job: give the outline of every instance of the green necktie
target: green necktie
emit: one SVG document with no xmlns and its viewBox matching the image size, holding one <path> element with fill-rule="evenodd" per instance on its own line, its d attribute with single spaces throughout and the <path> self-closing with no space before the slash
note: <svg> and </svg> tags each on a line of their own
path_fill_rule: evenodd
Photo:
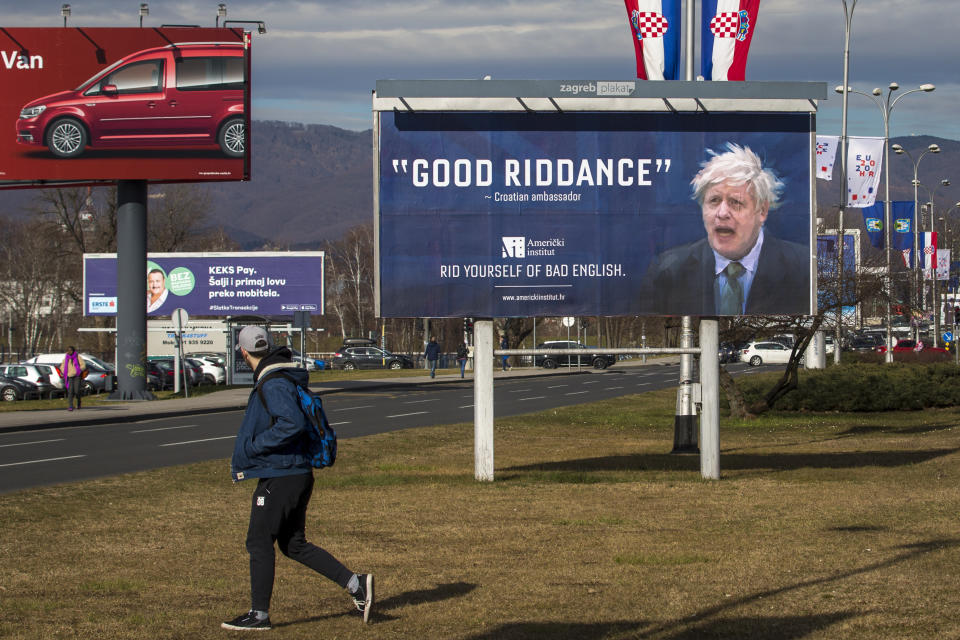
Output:
<svg viewBox="0 0 960 640">
<path fill-rule="evenodd" d="M 724 270 L 724 276 L 726 279 L 726 286 L 721 297 L 719 315 L 741 315 L 743 311 L 743 291 L 742 286 L 738 278 L 745 270 L 743 266 L 738 262 L 730 262 Z"/>
</svg>

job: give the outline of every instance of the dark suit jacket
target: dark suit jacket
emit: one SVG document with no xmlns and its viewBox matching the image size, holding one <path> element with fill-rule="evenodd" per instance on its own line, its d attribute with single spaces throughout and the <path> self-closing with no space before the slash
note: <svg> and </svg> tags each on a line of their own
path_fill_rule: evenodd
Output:
<svg viewBox="0 0 960 640">
<path fill-rule="evenodd" d="M 658 256 L 647 270 L 640 287 L 640 307 L 645 313 L 659 315 L 716 316 L 717 312 L 714 297 L 715 259 L 707 238 L 692 243 L 669 249 Z M 806 247 L 765 234 L 755 276 L 752 283 L 746 305 L 746 315 L 801 315 L 810 313 L 810 256 Z"/>
</svg>

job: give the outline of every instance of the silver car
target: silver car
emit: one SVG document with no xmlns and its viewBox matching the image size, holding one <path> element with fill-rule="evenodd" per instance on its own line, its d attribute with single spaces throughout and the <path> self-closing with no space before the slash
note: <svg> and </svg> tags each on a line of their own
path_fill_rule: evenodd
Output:
<svg viewBox="0 0 960 640">
<path fill-rule="evenodd" d="M 41 398 L 51 398 L 55 395 L 56 391 L 47 374 L 41 371 L 38 365 L 26 364 L 12 364 L 8 365 L 0 365 L 0 375 L 27 381 L 36 385 L 39 394 Z"/>
</svg>

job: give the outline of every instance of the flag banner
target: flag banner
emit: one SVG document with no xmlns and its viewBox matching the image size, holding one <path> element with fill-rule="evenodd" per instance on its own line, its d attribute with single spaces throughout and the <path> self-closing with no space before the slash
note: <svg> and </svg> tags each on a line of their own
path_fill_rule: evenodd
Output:
<svg viewBox="0 0 960 640">
<path fill-rule="evenodd" d="M 745 80 L 745 69 L 749 49 L 756 23 L 760 0 L 703 0 L 701 15 L 701 73 L 705 80 L 724 80 L 741 81 Z"/>
<path fill-rule="evenodd" d="M 918 248 L 918 252 L 923 262 L 921 264 L 924 271 L 924 277 L 931 280 L 933 276 L 933 270 L 937 263 L 937 247 L 936 249 L 937 236 L 937 232 L 924 232 L 918 236 L 920 240 L 920 245 Z"/>
<path fill-rule="evenodd" d="M 635 48 L 638 78 L 649 80 L 678 80 L 680 52 L 681 0 L 624 0 Z"/>
<path fill-rule="evenodd" d="M 839 142 L 839 136 L 823 135 L 817 135 L 816 140 L 816 177 L 828 181 L 832 181 L 833 168 L 837 149 Z"/>
<path fill-rule="evenodd" d="M 937 269 L 936 267 L 937 280 L 950 280 L 950 256 L 951 252 L 950 249 L 942 248 L 937 251 Z"/>
<path fill-rule="evenodd" d="M 913 231 L 914 203 L 910 201 L 892 201 L 891 215 L 893 230 L 892 248 L 900 252 L 903 257 L 905 266 L 909 267 L 913 245 Z"/>
<path fill-rule="evenodd" d="M 884 222 L 885 218 L 884 203 L 881 201 L 877 201 L 872 206 L 863 208 L 862 212 L 865 229 L 872 246 L 878 249 L 883 249 L 885 246 L 885 241 Z"/>
<path fill-rule="evenodd" d="M 875 203 L 881 173 L 884 138 L 862 137 L 849 137 L 847 153 L 847 206 L 858 208 L 867 207 Z"/>
</svg>

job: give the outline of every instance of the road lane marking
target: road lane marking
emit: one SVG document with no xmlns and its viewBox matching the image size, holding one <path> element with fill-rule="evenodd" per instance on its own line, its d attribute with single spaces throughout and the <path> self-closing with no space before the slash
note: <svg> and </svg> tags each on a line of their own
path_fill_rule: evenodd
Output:
<svg viewBox="0 0 960 640">
<path fill-rule="evenodd" d="M 393 415 L 385 416 L 388 418 L 396 418 L 412 416 L 417 415 L 426 414 L 430 412 L 422 411 L 421 412 L 417 412 L 402 414 Z"/>
<path fill-rule="evenodd" d="M 170 443 L 160 445 L 158 446 L 165 447 L 176 446 L 207 442 L 228 439 L 234 439 L 238 436 L 233 435 L 232 436 L 228 436 L 211 438 L 187 441 Z"/>
<path fill-rule="evenodd" d="M 532 390 L 533 389 L 528 388 L 527 389 L 513 390 L 507 392 L 512 393 L 517 393 L 528 392 Z"/>
<path fill-rule="evenodd" d="M 0 468 L 5 467 L 17 466 L 31 464 L 66 460 L 87 457 L 84 455 L 73 455 L 75 456 L 70 456 L 54 458 L 42 459 L 12 463 L 0 464 Z"/>
<path fill-rule="evenodd" d="M 636 384 L 639 386 L 646 386 L 650 384 L 649 382 L 641 382 Z"/>
<path fill-rule="evenodd" d="M 403 404 L 414 404 L 432 402 L 439 401 L 439 399 L 428 399 L 424 400 L 410 401 L 403 402 Z"/>
<path fill-rule="evenodd" d="M 0 445 L 0 448 L 20 446 L 24 446 L 38 444 L 42 444 L 63 441 L 66 439 L 64 437 L 59 439 L 54 439 L 37 441 L 17 443 L 10 444 Z"/>
<path fill-rule="evenodd" d="M 571 395 L 577 395 L 582 394 L 589 393 L 589 391 L 581 391 L 577 392 L 570 392 L 563 394 L 568 396 Z"/>
<path fill-rule="evenodd" d="M 337 426 L 341 425 L 350 424 L 350 421 L 344 421 L 340 422 L 330 423 L 330 426 Z"/>
<path fill-rule="evenodd" d="M 621 386 L 616 386 L 614 387 L 608 387 L 603 390 L 617 390 L 625 388 Z"/>
<path fill-rule="evenodd" d="M 376 405 L 362 405 L 364 406 L 349 407 L 339 408 L 335 408 L 329 409 L 332 411 L 347 411 L 352 410 L 370 408 L 372 408 Z"/>
<path fill-rule="evenodd" d="M 471 408 L 475 406 L 474 404 L 469 404 L 471 405 L 466 405 L 458 407 L 460 409 Z"/>
<path fill-rule="evenodd" d="M 150 429 L 138 430 L 132 431 L 129 433 L 134 434 L 145 433 L 152 432 L 170 430 L 189 428 L 196 427 L 200 425 L 195 425 L 184 425 L 167 427 Z"/>
<path fill-rule="evenodd" d="M 560 388 L 570 386 L 566 384 L 562 384 L 560 385 L 555 385 L 546 387 L 549 389 Z"/>
<path fill-rule="evenodd" d="M 587 385 L 588 384 L 595 384 L 601 382 L 598 380 L 594 381 L 585 381 L 581 384 Z"/>
<path fill-rule="evenodd" d="M 518 401 L 523 401 L 541 399 L 546 398 L 546 396 L 537 396 L 533 397 L 530 397 L 518 399 Z"/>
</svg>

